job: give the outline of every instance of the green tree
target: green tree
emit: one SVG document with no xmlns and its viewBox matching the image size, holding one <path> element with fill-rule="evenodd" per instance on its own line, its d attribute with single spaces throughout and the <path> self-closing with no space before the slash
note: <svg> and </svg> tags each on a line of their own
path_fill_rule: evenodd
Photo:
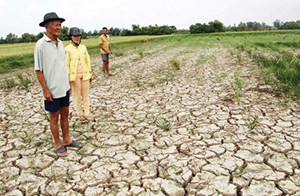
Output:
<svg viewBox="0 0 300 196">
<path fill-rule="evenodd" d="M 0 44 L 2 44 L 6 43 L 6 41 L 2 36 L 0 39 Z"/>
<path fill-rule="evenodd" d="M 100 32 L 96 30 L 94 30 L 92 34 L 94 36 L 96 36 L 100 34 Z"/>
<path fill-rule="evenodd" d="M 197 23 L 195 25 L 191 25 L 190 28 L 190 33 L 193 34 L 204 33 L 208 33 L 212 32 L 212 31 L 209 25 L 205 24 Z"/>
<path fill-rule="evenodd" d="M 141 35 L 142 33 L 142 31 L 139 25 L 137 25 L 133 24 L 132 27 L 132 35 Z"/>
<path fill-rule="evenodd" d="M 247 30 L 247 26 L 246 23 L 240 22 L 237 28 L 239 32 L 240 31 L 246 31 Z"/>
<path fill-rule="evenodd" d="M 209 26 L 210 32 L 224 32 L 224 27 L 223 23 L 217 20 L 213 20 L 215 21 L 209 22 Z"/>
<path fill-rule="evenodd" d="M 283 22 L 281 22 L 281 21 L 277 19 L 277 21 L 276 19 L 273 23 L 273 27 L 275 27 L 277 29 L 281 29 L 283 24 Z"/>
<path fill-rule="evenodd" d="M 38 40 L 38 37 L 36 35 L 27 33 L 26 33 L 22 34 L 22 35 L 20 39 L 20 42 L 33 42 Z"/>
<path fill-rule="evenodd" d="M 41 32 L 37 35 L 37 39 L 39 39 L 43 37 L 45 35 L 43 34 L 45 33 Z"/>
<path fill-rule="evenodd" d="M 109 30 L 109 34 L 113 36 L 119 36 L 121 32 L 121 29 L 117 28 L 115 28 L 111 27 Z"/>
<path fill-rule="evenodd" d="M 18 36 L 12 33 L 9 33 L 6 37 L 6 43 L 16 43 L 20 40 L 18 40 Z"/>
<path fill-rule="evenodd" d="M 64 26 L 63 27 L 61 31 L 60 38 L 62 40 L 68 40 L 69 39 L 68 36 L 69 28 Z"/>
</svg>

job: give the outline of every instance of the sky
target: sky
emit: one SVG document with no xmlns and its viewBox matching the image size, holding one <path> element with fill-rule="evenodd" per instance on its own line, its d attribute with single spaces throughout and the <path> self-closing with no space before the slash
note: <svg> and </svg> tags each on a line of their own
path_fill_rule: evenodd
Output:
<svg viewBox="0 0 300 196">
<path fill-rule="evenodd" d="M 188 29 L 192 24 L 199 23 L 207 23 L 214 20 L 218 20 L 227 26 L 249 21 L 264 22 L 270 25 L 277 19 L 285 22 L 300 20 L 300 0 L 179 0 L 81 0 L 53 0 L 49 1 L 43 0 L 0 0 L 0 37 L 5 38 L 7 34 L 12 33 L 20 36 L 24 33 L 38 34 L 40 32 L 44 32 L 45 28 L 39 27 L 39 23 L 43 21 L 44 15 L 49 12 L 56 12 L 59 17 L 65 18 L 64 26 L 71 27 L 75 26 L 83 29 L 87 32 L 90 31 L 99 30 L 104 26 L 130 29 L 132 24 L 138 24 L 141 26 L 156 25 L 173 25 L 180 29 Z"/>
</svg>

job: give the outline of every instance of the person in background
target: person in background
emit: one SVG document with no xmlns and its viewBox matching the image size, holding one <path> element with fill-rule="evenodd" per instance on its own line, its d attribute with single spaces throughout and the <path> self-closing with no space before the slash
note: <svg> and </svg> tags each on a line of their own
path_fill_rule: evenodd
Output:
<svg viewBox="0 0 300 196">
<path fill-rule="evenodd" d="M 90 57 L 87 50 L 85 46 L 81 44 L 81 38 L 82 34 L 80 29 L 76 27 L 71 27 L 68 35 L 72 43 L 66 47 L 66 65 L 68 72 L 70 84 L 71 84 L 72 94 L 74 98 L 74 103 L 77 116 L 81 120 L 86 120 L 90 121 L 93 120 L 90 113 L 90 103 L 89 92 L 90 84 L 92 80 L 92 73 L 90 61 Z"/>
<path fill-rule="evenodd" d="M 46 32 L 42 38 L 37 41 L 34 51 L 34 67 L 37 78 L 42 88 L 45 100 L 44 99 L 45 110 L 50 113 L 50 128 L 54 141 L 55 149 L 54 151 L 58 157 L 62 157 L 67 156 L 67 147 L 79 148 L 79 142 L 71 140 L 69 134 L 69 123 L 68 119 L 69 115 L 69 105 L 70 87 L 68 79 L 68 73 L 65 64 L 65 50 L 62 41 L 58 39 L 62 29 L 61 23 L 66 20 L 58 17 L 56 13 L 53 12 L 45 14 L 44 21 L 38 25 L 45 28 Z M 58 124 L 59 117 L 62 131 L 63 141 L 60 140 Z"/>
<path fill-rule="evenodd" d="M 109 72 L 109 55 L 112 54 L 111 46 L 109 36 L 108 34 L 107 36 L 108 30 L 106 27 L 103 27 L 102 30 L 102 34 L 99 38 L 99 43 L 101 54 L 102 59 L 103 63 L 103 72 L 105 77 L 108 77 L 112 75 Z"/>
</svg>

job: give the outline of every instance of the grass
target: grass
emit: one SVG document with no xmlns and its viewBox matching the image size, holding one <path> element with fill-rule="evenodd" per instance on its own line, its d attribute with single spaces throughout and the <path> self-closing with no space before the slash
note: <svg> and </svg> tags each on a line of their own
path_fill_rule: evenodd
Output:
<svg viewBox="0 0 300 196">
<path fill-rule="evenodd" d="M 133 83 L 132 86 L 135 87 L 139 88 L 142 87 L 143 84 L 141 80 L 142 80 L 142 75 L 140 74 L 135 74 L 137 75 L 133 75 L 131 79 Z"/>
<path fill-rule="evenodd" d="M 0 84 L 0 89 L 7 91 L 8 91 L 16 87 L 19 87 L 21 89 L 28 90 L 29 86 L 29 85 L 31 82 L 31 78 L 29 74 L 24 74 L 20 72 L 18 73 L 17 73 L 16 77 L 12 77 L 4 79 Z"/>
<path fill-rule="evenodd" d="M 33 67 L 34 60 L 33 59 L 33 54 L 15 54 L 17 55 L 0 57 L 0 74 L 12 72 L 20 70 L 27 67 L 31 66 Z M 0 47 L 1 49 L 1 44 Z"/>
<path fill-rule="evenodd" d="M 139 51 L 138 53 L 141 59 L 142 58 L 144 57 L 144 52 L 143 51 Z"/>
<path fill-rule="evenodd" d="M 174 123 L 169 120 L 168 120 L 164 117 L 157 117 L 155 120 L 155 125 L 165 131 L 170 131 L 174 124 Z"/>
<path fill-rule="evenodd" d="M 27 75 L 28 76 L 24 76 L 24 74 L 20 73 L 18 74 L 17 75 L 18 80 L 19 78 L 19 83 L 22 89 L 28 90 L 29 85 L 31 82 L 31 80 L 29 76 Z"/>
<path fill-rule="evenodd" d="M 264 70 L 273 74 L 277 79 L 280 83 L 283 90 L 287 93 L 297 97 L 300 98 L 300 55 L 295 55 L 291 53 L 287 52 L 283 52 L 282 54 L 277 54 L 276 56 L 272 57 L 262 54 L 256 53 L 253 57 L 258 63 L 262 65 Z"/>
<path fill-rule="evenodd" d="M 154 48 L 159 47 L 161 52 L 174 47 L 187 48 L 187 51 L 200 48 L 207 49 L 214 47 L 224 47 L 232 51 L 233 56 L 235 57 L 238 64 L 244 64 L 242 57 L 245 57 L 244 53 L 261 65 L 262 71 L 265 75 L 265 80 L 271 82 L 271 78 L 267 76 L 268 74 L 274 76 L 279 83 L 284 92 L 290 95 L 300 98 L 300 67 L 300 50 L 300 30 L 286 30 L 284 31 L 267 31 L 245 32 L 232 32 L 194 35 L 184 34 L 179 34 L 167 36 L 142 36 L 120 37 L 111 37 L 112 47 L 116 57 L 125 55 L 129 51 L 137 51 L 139 56 L 143 59 L 149 49 L 153 50 Z M 8 44 L 0 45 L 0 74 L 13 72 L 28 67 L 33 67 L 33 52 L 35 43 L 24 43 L 22 44 Z M 26 89 L 30 83 L 21 75 L 18 79 L 7 79 L 2 82 L 1 88 L 6 89 L 19 85 Z M 87 46 L 90 55 L 99 54 L 98 37 L 82 40 L 82 43 Z M 181 66 L 180 62 L 174 57 L 170 62 L 173 71 L 169 73 L 167 78 L 172 79 L 174 75 L 174 70 L 180 70 Z M 199 60 L 199 65 L 211 60 L 204 58 Z M 158 80 L 165 81 L 165 77 L 158 77 Z M 63 45 L 68 45 L 70 41 L 65 41 Z M 237 90 L 236 86 L 233 87 Z"/>
<path fill-rule="evenodd" d="M 162 130 L 166 131 L 170 131 L 172 127 L 172 126 L 171 122 L 167 120 L 164 118 L 157 118 L 155 121 L 155 125 L 162 129 Z"/>
<path fill-rule="evenodd" d="M 3 81 L 0 85 L 0 89 L 7 90 L 9 90 L 17 86 L 18 86 L 18 85 L 15 79 L 13 78 L 7 78 L 7 79 Z"/>
<path fill-rule="evenodd" d="M 233 91 L 234 98 L 235 98 L 238 104 L 239 105 L 240 105 L 241 99 L 241 98 L 243 95 L 243 94 L 242 90 L 244 86 L 244 82 L 242 80 L 239 76 L 240 75 L 235 74 L 234 76 L 234 80 L 235 81 L 231 82 L 231 87 Z"/>
<path fill-rule="evenodd" d="M 33 55 L 35 43 L 22 43 L 18 44 L 0 44 L 0 74 L 9 73 L 17 71 L 24 68 L 33 67 L 34 60 Z M 124 54 L 123 50 L 120 49 L 124 48 L 133 47 L 141 44 L 142 43 L 146 44 L 149 42 L 156 41 L 165 38 L 169 36 L 143 36 L 121 37 L 117 36 L 115 37 L 111 37 L 112 49 L 118 51 L 113 55 L 118 56 L 123 56 Z M 92 55 L 100 53 L 98 42 L 98 37 L 87 39 L 82 40 L 82 44 L 86 46 L 88 50 L 90 55 Z M 62 43 L 66 46 L 70 44 L 70 41 L 65 41 Z"/>
<path fill-rule="evenodd" d="M 258 116 L 254 115 L 256 116 L 249 116 L 247 120 L 246 119 L 246 124 L 250 131 L 251 131 L 256 128 L 256 127 L 259 123 L 258 120 Z"/>
<path fill-rule="evenodd" d="M 178 59 L 174 58 L 173 57 L 170 61 L 170 63 L 173 69 L 176 70 L 180 70 L 181 69 L 180 66 L 181 68 L 180 61 Z"/>
</svg>

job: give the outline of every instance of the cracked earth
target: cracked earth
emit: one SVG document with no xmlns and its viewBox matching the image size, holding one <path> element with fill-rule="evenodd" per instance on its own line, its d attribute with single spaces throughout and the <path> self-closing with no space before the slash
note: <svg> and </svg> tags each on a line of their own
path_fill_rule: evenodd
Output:
<svg viewBox="0 0 300 196">
<path fill-rule="evenodd" d="M 0 143 L 0 195 L 147 195 L 168 195 L 172 196 L 201 195 L 300 195 L 300 115 L 296 104 L 290 99 L 272 93 L 272 87 L 261 83 L 258 77 L 257 65 L 245 56 L 243 62 L 239 64 L 227 48 L 165 48 L 161 46 L 156 50 L 148 50 L 142 57 L 133 49 L 123 56 L 115 57 L 111 60 L 112 77 L 106 79 L 102 76 L 99 56 L 92 56 L 92 64 L 95 74 L 90 93 L 92 111 L 95 121 L 88 123 L 78 121 L 71 103 L 70 122 L 71 137 L 81 142 L 82 147 L 79 151 L 69 150 L 66 158 L 57 159 L 53 151 L 53 145 L 47 115 L 43 109 L 42 94 L 35 78 L 28 91 L 18 89 L 14 89 L 9 92 L 0 91 L 1 96 L 0 105 L 1 116 Z M 240 105 L 231 87 L 237 74 L 246 85 L 241 89 Z M 173 67 L 169 61 L 176 57 L 180 63 L 180 68 Z"/>
</svg>

